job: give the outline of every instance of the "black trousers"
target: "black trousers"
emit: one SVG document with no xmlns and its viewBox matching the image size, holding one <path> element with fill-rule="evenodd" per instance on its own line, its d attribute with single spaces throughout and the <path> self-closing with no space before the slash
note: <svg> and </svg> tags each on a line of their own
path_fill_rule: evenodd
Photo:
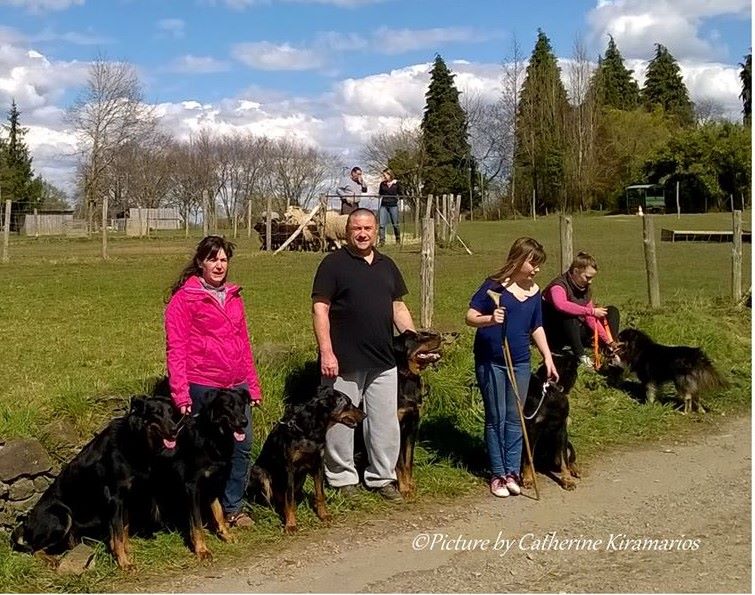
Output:
<svg viewBox="0 0 755 595">
<path fill-rule="evenodd" d="M 562 314 L 551 307 L 543 309 L 543 325 L 550 349 L 555 353 L 562 352 L 568 347 L 574 355 L 579 356 L 584 355 L 584 348 L 592 346 L 593 338 L 593 333 L 583 320 L 577 317 Z M 613 306 L 607 306 L 607 319 L 611 334 L 614 339 L 618 336 L 620 317 L 618 309 Z"/>
</svg>

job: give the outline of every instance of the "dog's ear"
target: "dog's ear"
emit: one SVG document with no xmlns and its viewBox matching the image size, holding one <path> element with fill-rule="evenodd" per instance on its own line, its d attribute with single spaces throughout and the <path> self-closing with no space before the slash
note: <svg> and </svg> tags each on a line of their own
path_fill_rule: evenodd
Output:
<svg viewBox="0 0 755 595">
<path fill-rule="evenodd" d="M 130 429 L 135 432 L 140 430 L 144 425 L 144 420 L 146 416 L 148 406 L 146 397 L 142 396 L 133 396 L 131 399 L 128 416 L 128 424 Z"/>
</svg>

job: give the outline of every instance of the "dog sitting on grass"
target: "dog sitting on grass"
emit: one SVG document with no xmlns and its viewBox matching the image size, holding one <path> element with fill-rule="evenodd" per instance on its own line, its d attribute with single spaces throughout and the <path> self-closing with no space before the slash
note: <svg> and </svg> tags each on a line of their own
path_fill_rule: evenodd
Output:
<svg viewBox="0 0 755 595">
<path fill-rule="evenodd" d="M 348 396 L 330 387 L 319 386 L 315 397 L 300 404 L 290 406 L 282 418 L 270 432 L 251 471 L 247 494 L 250 500 L 256 500 L 260 494 L 268 504 L 273 506 L 283 519 L 285 532 L 290 534 L 297 530 L 296 515 L 296 500 L 301 497 L 303 485 L 307 475 L 311 475 L 314 482 L 314 509 L 319 519 L 327 522 L 330 518 L 325 502 L 323 456 L 327 429 L 334 424 L 341 423 L 353 429 L 366 418 L 365 414 L 352 403 Z"/>
<path fill-rule="evenodd" d="M 159 459 L 175 452 L 178 429 L 175 410 L 170 403 L 142 396 L 132 398 L 129 414 L 112 421 L 67 464 L 20 525 L 12 532 L 11 541 L 14 549 L 43 556 L 59 554 L 73 547 L 84 537 L 105 540 L 119 567 L 129 570 L 132 566 L 129 556 L 129 531 L 130 509 L 134 495 L 147 489 L 153 468 Z"/>
<path fill-rule="evenodd" d="M 726 383 L 720 375 L 707 355 L 699 347 L 681 346 L 669 346 L 656 343 L 645 333 L 639 330 L 630 328 L 620 332 L 618 338 L 619 346 L 616 353 L 621 362 L 632 372 L 636 374 L 644 389 L 647 404 L 655 403 L 657 388 L 665 383 L 673 382 L 679 399 L 683 404 L 683 413 L 687 414 L 694 410 L 706 412 L 700 400 L 701 393 L 725 387 Z"/>
</svg>

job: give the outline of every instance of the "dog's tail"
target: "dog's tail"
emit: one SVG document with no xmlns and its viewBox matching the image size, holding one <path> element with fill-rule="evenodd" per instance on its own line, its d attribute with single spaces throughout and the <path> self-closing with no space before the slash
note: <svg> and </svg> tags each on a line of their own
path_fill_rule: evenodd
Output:
<svg viewBox="0 0 755 595">
<path fill-rule="evenodd" d="M 256 465 L 251 468 L 249 481 L 247 489 L 247 495 L 251 500 L 255 500 L 261 497 L 268 505 L 272 505 L 273 494 L 272 487 L 272 482 L 269 473 L 261 467 Z"/>
<path fill-rule="evenodd" d="M 693 369 L 692 373 L 699 388 L 700 392 L 707 392 L 728 388 L 728 383 L 719 372 L 708 357 L 702 352 L 698 365 Z"/>
</svg>

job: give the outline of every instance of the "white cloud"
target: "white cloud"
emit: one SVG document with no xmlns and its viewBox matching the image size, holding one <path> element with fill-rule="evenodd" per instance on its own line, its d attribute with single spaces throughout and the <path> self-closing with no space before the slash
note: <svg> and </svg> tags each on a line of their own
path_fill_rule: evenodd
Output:
<svg viewBox="0 0 755 595">
<path fill-rule="evenodd" d="M 51 29 L 47 28 L 41 32 L 29 37 L 29 41 L 34 42 L 51 42 L 60 41 L 74 45 L 88 46 L 91 45 L 102 45 L 114 43 L 112 39 L 92 32 L 79 32 L 73 31 L 58 33 Z"/>
<path fill-rule="evenodd" d="M 189 54 L 176 59 L 167 69 L 172 72 L 198 74 L 224 72 L 230 70 L 230 63 L 206 56 L 196 56 Z"/>
<path fill-rule="evenodd" d="M 251 68 L 262 70 L 311 70 L 321 68 L 324 64 L 324 57 L 313 49 L 298 49 L 286 43 L 279 45 L 264 41 L 235 44 L 231 51 L 233 57 Z"/>
<path fill-rule="evenodd" d="M 156 26 L 162 35 L 166 35 L 174 39 L 180 39 L 185 37 L 185 29 L 186 25 L 184 20 L 177 18 L 167 18 L 157 21 Z"/>
<path fill-rule="evenodd" d="M 86 0 L 0 0 L 0 6 L 4 5 L 14 7 L 27 9 L 28 11 L 37 13 L 51 11 L 60 11 L 65 10 L 74 5 L 83 5 Z"/>
<path fill-rule="evenodd" d="M 652 57 L 655 43 L 661 43 L 667 47 L 677 60 L 711 61 L 726 58 L 726 47 L 714 32 L 705 37 L 701 30 L 702 23 L 707 19 L 720 16 L 749 17 L 751 5 L 750 0 L 600 0 L 587 16 L 594 40 L 603 49 L 606 42 L 605 35 L 611 34 L 625 58 L 646 59 Z M 748 48 L 734 48 L 736 56 Z"/>
<path fill-rule="evenodd" d="M 479 43 L 503 36 L 498 33 L 485 32 L 471 27 L 443 27 L 427 29 L 390 29 L 386 27 L 381 27 L 372 33 L 371 48 L 375 51 L 386 54 L 400 54 L 406 52 L 429 48 L 436 48 L 444 44 L 453 43 Z"/>
</svg>

